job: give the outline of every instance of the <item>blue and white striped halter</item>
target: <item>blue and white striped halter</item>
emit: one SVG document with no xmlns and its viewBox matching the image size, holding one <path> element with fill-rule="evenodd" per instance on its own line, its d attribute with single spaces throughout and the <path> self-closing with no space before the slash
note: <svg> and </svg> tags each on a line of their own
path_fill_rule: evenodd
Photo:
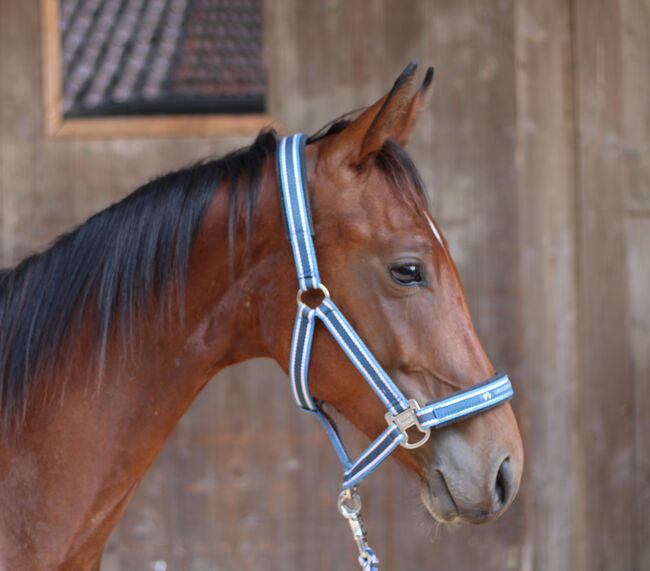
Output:
<svg viewBox="0 0 650 571">
<path fill-rule="evenodd" d="M 295 134 L 281 140 L 277 155 L 277 169 L 286 230 L 292 246 L 299 282 L 297 315 L 292 339 L 289 373 L 294 400 L 302 409 L 316 414 L 325 427 L 344 468 L 343 490 L 339 496 L 339 509 L 349 522 L 359 551 L 359 561 L 363 569 L 377 570 L 377 559 L 372 549 L 367 545 L 360 513 L 361 501 L 355 487 L 368 475 L 400 444 L 408 448 L 417 448 L 428 440 L 431 428 L 437 428 L 501 404 L 512 397 L 513 390 L 507 375 L 501 373 L 483 382 L 420 407 L 415 400 L 406 398 L 384 370 L 332 300 L 326 287 L 321 283 L 314 248 L 304 156 L 307 137 L 303 134 Z M 387 427 L 355 461 L 351 459 L 332 420 L 313 399 L 308 388 L 308 370 L 311 347 L 316 319 L 321 320 L 387 408 Z M 303 292 L 320 289 L 324 297 L 318 306 L 313 308 L 302 302 Z M 413 427 L 420 431 L 422 437 L 414 442 L 409 441 L 409 430 Z"/>
</svg>

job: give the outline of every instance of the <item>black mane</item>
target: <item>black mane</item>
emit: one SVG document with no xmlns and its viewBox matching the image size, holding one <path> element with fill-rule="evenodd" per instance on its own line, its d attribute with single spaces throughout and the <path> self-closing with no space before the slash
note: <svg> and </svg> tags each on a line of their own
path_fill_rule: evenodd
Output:
<svg viewBox="0 0 650 571">
<path fill-rule="evenodd" d="M 210 160 L 167 174 L 144 185 L 119 202 L 96 214 L 74 230 L 61 236 L 45 251 L 27 258 L 11 269 L 0 269 L 0 426 L 7 426 L 24 416 L 28 398 L 40 373 L 56 365 L 63 345 L 77 330 L 84 315 L 89 312 L 93 315 L 97 366 L 102 367 L 111 332 L 116 330 L 125 347 L 131 343 L 131 327 L 134 319 L 157 297 L 163 317 L 170 290 L 182 299 L 189 256 L 207 207 L 216 188 L 225 180 L 229 180 L 229 238 L 231 273 L 234 273 L 234 241 L 238 194 L 245 181 L 246 201 L 245 219 L 248 236 L 253 225 L 263 163 L 276 152 L 277 140 L 274 130 L 261 131 L 252 146 L 231 153 L 218 160 Z M 424 192 L 417 170 L 405 152 L 395 143 L 388 141 L 376 158 L 377 165 L 384 170 L 396 189 L 412 187 L 424 198 Z M 329 125 L 308 141 L 312 142 L 343 130 L 350 121 L 342 120 Z"/>
<path fill-rule="evenodd" d="M 119 202 L 96 214 L 74 230 L 59 237 L 48 250 L 25 259 L 14 268 L 0 270 L 0 425 L 24 414 L 27 398 L 39 373 L 54 365 L 64 342 L 78 327 L 85 312 L 91 311 L 94 317 L 99 366 L 103 363 L 111 330 L 116 326 L 126 334 L 133 318 L 144 309 L 152 296 L 157 294 L 162 305 L 171 283 L 178 295 L 182 295 L 189 254 L 207 207 L 215 190 L 223 180 L 230 180 L 230 200 L 229 225 L 232 249 L 236 211 L 234 207 L 241 180 L 245 178 L 248 208 L 246 212 L 247 228 L 253 223 L 262 165 L 267 157 L 274 154 L 276 147 L 276 133 L 270 130 L 261 132 L 251 147 L 231 153 L 218 160 L 210 160 L 167 174 L 144 185 Z"/>
</svg>

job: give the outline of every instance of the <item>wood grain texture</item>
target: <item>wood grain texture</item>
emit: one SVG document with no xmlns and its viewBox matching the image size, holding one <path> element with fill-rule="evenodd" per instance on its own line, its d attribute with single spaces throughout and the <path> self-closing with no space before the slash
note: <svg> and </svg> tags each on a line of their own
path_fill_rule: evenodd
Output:
<svg viewBox="0 0 650 571">
<path fill-rule="evenodd" d="M 270 127 L 279 128 L 278 124 L 269 114 L 243 114 L 239 115 L 185 115 L 163 116 L 111 117 L 63 119 L 59 122 L 55 121 L 47 131 L 47 136 L 64 139 L 97 138 L 101 139 L 116 138 L 171 137 L 184 137 L 200 135 L 221 135 L 244 134 L 254 135 L 264 128 Z"/>
<path fill-rule="evenodd" d="M 650 361 L 650 259 L 649 0 L 442 0 L 438 2 L 378 0 L 362 3 L 282 0 L 265 3 L 266 54 L 269 68 L 269 113 L 285 131 L 312 132 L 329 120 L 380 97 L 411 58 L 436 65 L 433 96 L 409 147 L 428 187 L 431 211 L 448 239 L 463 279 L 479 334 L 494 364 L 510 372 L 516 389 L 515 408 L 524 432 L 527 461 L 521 495 L 500 521 L 481 527 L 460 526 L 452 530 L 431 523 L 419 502 L 416 478 L 390 460 L 362 488 L 369 535 L 386 569 L 406 570 L 434 566 L 438 569 L 645 570 L 650 568 Z M 354 546 L 333 504 L 341 477 L 339 464 L 318 422 L 294 407 L 285 376 L 274 362 L 257 359 L 221 372 L 196 400 L 141 483 L 108 544 L 104 560 L 104 570 L 356 570 Z M 159 132 L 154 139 L 140 136 L 44 138 L 40 0 L 0 0 L 0 265 L 10 265 L 157 174 L 248 144 L 252 136 L 220 135 Z M 344 435 L 357 450 L 367 441 L 345 424 Z"/>
<path fill-rule="evenodd" d="M 514 3 L 508 1 L 488 4 L 469 1 L 438 2 L 419 29 L 429 36 L 431 60 L 436 67 L 429 132 L 430 144 L 413 150 L 428 178 L 433 214 L 450 244 L 451 253 L 458 266 L 478 334 L 492 362 L 512 375 L 516 393 L 514 404 L 516 412 L 525 397 L 526 387 L 518 371 L 521 354 L 521 319 L 519 282 L 515 277 L 519 272 L 517 229 L 511 222 L 517 219 L 517 193 L 515 163 L 516 141 L 516 105 L 514 45 Z M 439 530 L 432 554 L 442 569 L 453 569 L 459 564 L 458 553 L 463 553 L 462 565 L 466 568 L 519 569 L 523 563 L 524 504 L 520 496 L 503 518 L 486 527 L 463 526 L 452 531 L 444 527 Z"/>
<path fill-rule="evenodd" d="M 650 568 L 650 546 L 647 540 L 650 535 L 650 297 L 648 293 L 650 289 L 650 217 L 638 218 L 634 217 L 627 220 L 629 291 L 629 317 L 631 343 L 630 348 L 631 375 L 634 383 L 634 473 L 633 490 L 634 496 L 633 517 L 635 532 L 633 537 L 636 569 L 642 570 Z"/>
<path fill-rule="evenodd" d="M 574 55 L 576 62 L 577 192 L 578 234 L 578 293 L 580 368 L 578 395 L 580 406 L 585 411 L 578 416 L 580 498 L 585 537 L 578 537 L 582 553 L 579 560 L 586 569 L 634 569 L 634 540 L 635 528 L 633 516 L 635 503 L 633 481 L 634 444 L 633 385 L 629 369 L 628 349 L 626 245 L 625 238 L 625 191 L 623 181 L 621 74 L 622 67 L 621 38 L 622 33 L 621 4 L 616 1 L 579 1 L 575 3 Z"/>
<path fill-rule="evenodd" d="M 650 31 L 650 0 L 622 0 L 621 6 L 622 43 L 621 47 L 622 53 L 621 71 L 622 75 L 621 94 L 623 136 L 622 141 L 627 214 L 650 217 Z"/>
<path fill-rule="evenodd" d="M 58 0 L 41 0 L 41 28 L 43 95 L 43 119 L 45 134 L 54 135 L 60 130 L 63 120 L 62 87 L 62 69 L 61 36 L 59 29 L 60 11 L 60 4 Z"/>
<path fill-rule="evenodd" d="M 630 372 L 633 384 L 634 458 L 633 462 L 634 478 L 634 564 L 637 569 L 650 569 L 650 544 L 647 540 L 650 535 L 650 295 L 650 184 L 650 3 L 646 0 L 623 0 L 622 5 L 622 67 L 623 81 L 621 87 L 622 120 L 623 176 L 625 193 L 628 291 L 629 349 Z"/>
<path fill-rule="evenodd" d="M 546 1 L 530 0 L 518 2 L 516 13 L 518 171 L 520 250 L 521 263 L 519 279 L 522 287 L 522 309 L 526 326 L 523 331 L 524 347 L 522 381 L 526 386 L 525 420 L 527 463 L 535 469 L 527 471 L 524 487 L 527 500 L 527 567 L 533 569 L 567 570 L 580 568 L 574 550 L 582 522 L 577 516 L 577 492 L 580 486 L 576 461 L 579 444 L 574 435 L 574 412 L 579 406 L 575 384 L 569 381 L 577 378 L 576 243 L 575 151 L 571 27 L 570 6 L 563 0 Z"/>
</svg>

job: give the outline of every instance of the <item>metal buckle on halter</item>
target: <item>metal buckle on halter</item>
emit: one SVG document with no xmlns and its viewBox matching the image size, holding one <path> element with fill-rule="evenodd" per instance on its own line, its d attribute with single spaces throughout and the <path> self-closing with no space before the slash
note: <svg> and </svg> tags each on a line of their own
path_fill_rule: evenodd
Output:
<svg viewBox="0 0 650 571">
<path fill-rule="evenodd" d="M 394 424 L 406 438 L 400 444 L 408 449 L 414 449 L 426 443 L 430 436 L 431 431 L 430 427 L 423 428 L 415 412 L 421 408 L 415 399 L 408 399 L 409 408 L 401 412 L 394 415 L 390 412 L 386 413 L 385 418 L 389 425 Z M 421 439 L 413 443 L 409 443 L 409 436 L 407 430 L 412 427 L 416 427 L 423 435 Z"/>
</svg>

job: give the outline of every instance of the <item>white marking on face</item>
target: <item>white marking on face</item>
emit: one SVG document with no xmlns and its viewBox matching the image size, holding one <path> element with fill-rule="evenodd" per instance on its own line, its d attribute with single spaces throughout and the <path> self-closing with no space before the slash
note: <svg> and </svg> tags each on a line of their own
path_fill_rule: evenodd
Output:
<svg viewBox="0 0 650 571">
<path fill-rule="evenodd" d="M 424 214 L 431 229 L 434 235 L 440 244 L 443 248 L 444 250 L 444 243 L 438 230 L 435 224 L 432 219 L 426 211 L 424 211 Z"/>
</svg>

